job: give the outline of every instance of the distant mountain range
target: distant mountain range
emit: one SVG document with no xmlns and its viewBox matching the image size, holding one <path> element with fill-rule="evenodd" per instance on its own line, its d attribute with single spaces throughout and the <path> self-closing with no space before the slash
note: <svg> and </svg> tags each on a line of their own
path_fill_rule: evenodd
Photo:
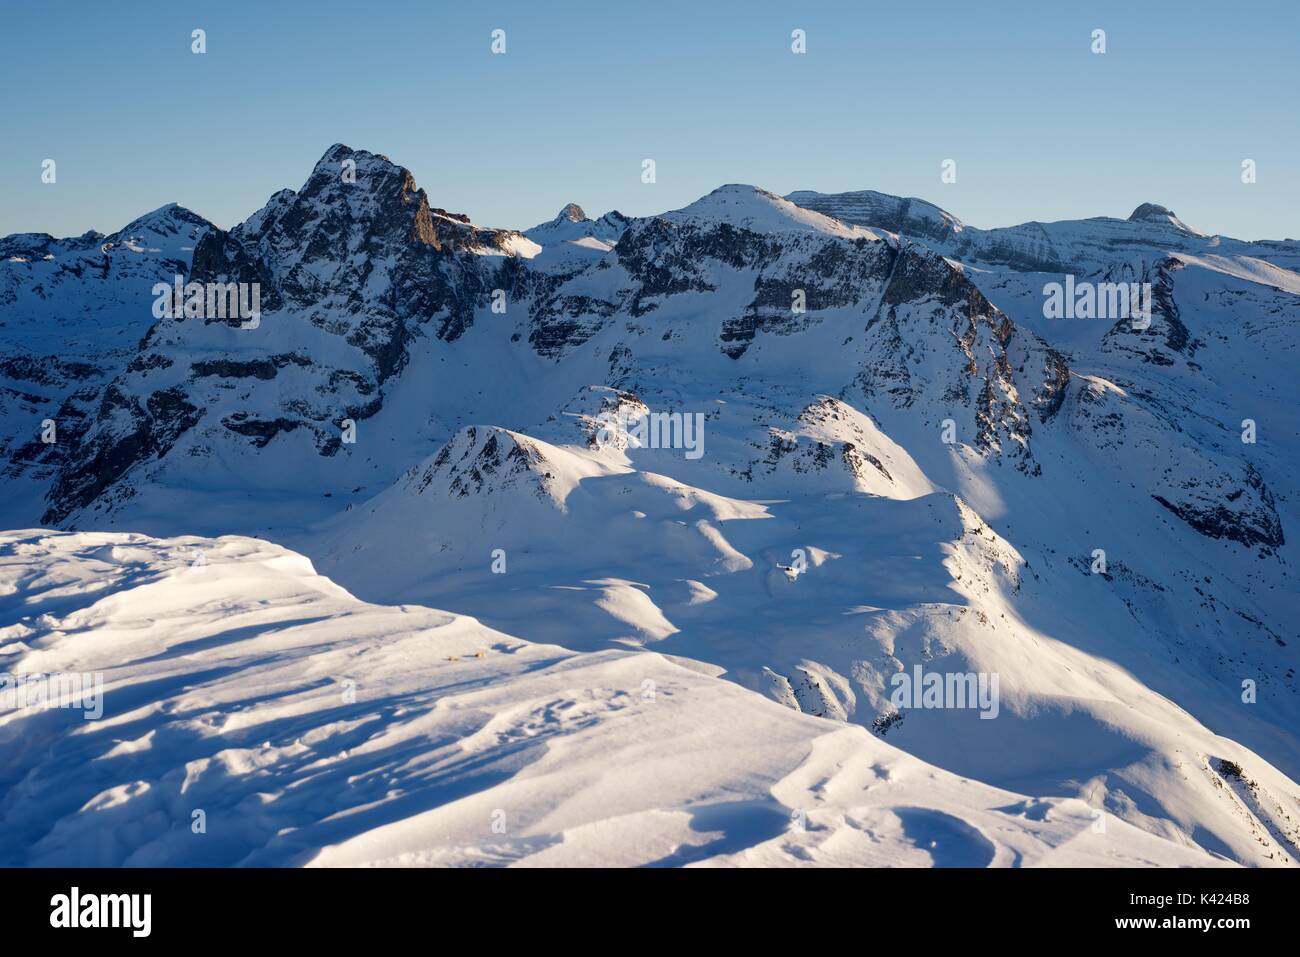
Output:
<svg viewBox="0 0 1300 957">
<path fill-rule="evenodd" d="M 1290 864 L 1300 855 L 1300 602 L 1296 578 L 1300 241 L 1247 242 L 1200 232 L 1151 202 L 1128 216 L 978 230 L 931 203 L 871 192 L 777 194 L 733 184 L 658 217 L 588 216 L 575 203 L 528 231 L 487 228 L 433 205 L 408 171 L 379 154 L 333 145 L 298 191 L 283 190 L 229 232 L 171 204 L 108 236 L 0 238 L 0 465 L 5 529 L 45 526 L 92 537 L 12 538 L 0 560 L 33 550 L 91 575 L 94 542 L 124 550 L 139 536 L 141 569 L 165 577 L 167 540 L 194 534 L 190 549 L 226 549 L 213 536 L 261 537 L 306 555 L 318 571 L 365 601 L 440 607 L 527 642 L 560 645 L 578 657 L 642 648 L 692 675 L 690 693 L 757 716 L 761 695 L 809 717 L 862 727 L 829 781 L 868 793 L 874 785 L 845 767 L 896 746 L 942 779 L 972 862 L 1012 861 L 989 816 L 991 788 L 1020 797 L 997 810 L 1017 832 L 1089 806 L 1120 835 L 1145 832 L 1142 862 Z M 920 668 L 942 674 L 998 675 L 1000 708 L 990 721 L 970 707 L 897 707 L 895 676 Z M 1043 314 L 1047 287 L 1145 285 L 1151 314 L 1051 320 Z M 260 315 L 158 315 L 159 284 L 257 285 Z M 71 625 L 57 610 L 0 623 L 0 649 L 34 665 Z M 758 828 L 748 854 L 784 861 L 777 837 Z M 822 817 L 851 818 L 857 797 L 837 792 Z M 765 710 L 754 736 L 795 734 Z M 648 417 L 662 429 L 650 441 L 625 427 Z M 720 720 L 707 708 L 681 712 L 680 722 Z M 829 833 L 805 849 L 831 863 Z M 733 755 L 743 739 L 720 730 L 717 744 Z M 551 690 L 528 678 L 538 706 Z M 693 422 L 701 454 L 685 454 Z"/>
</svg>

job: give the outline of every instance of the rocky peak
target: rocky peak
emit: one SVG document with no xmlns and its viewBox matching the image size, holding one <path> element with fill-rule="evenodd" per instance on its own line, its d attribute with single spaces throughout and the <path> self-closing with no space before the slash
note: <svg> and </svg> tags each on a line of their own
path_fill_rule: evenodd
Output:
<svg viewBox="0 0 1300 957">
<path fill-rule="evenodd" d="M 790 193 L 786 199 L 801 207 L 819 212 L 849 224 L 881 229 L 900 234 L 937 240 L 949 239 L 964 229 L 964 224 L 955 216 L 925 200 L 899 197 L 871 190 L 865 190 L 835 194 L 825 194 L 807 190 Z"/>
<path fill-rule="evenodd" d="M 526 230 L 524 236 L 544 247 L 580 243 L 584 240 L 593 240 L 602 245 L 598 247 L 587 246 L 598 251 L 617 241 L 630 222 L 628 218 L 614 210 L 595 220 L 590 219 L 577 203 L 568 203 L 553 219 Z"/>
<path fill-rule="evenodd" d="M 1165 207 L 1154 203 L 1142 203 L 1127 217 L 1131 221 L 1159 221 L 1166 220 L 1174 215 L 1172 211 Z"/>
<path fill-rule="evenodd" d="M 571 202 L 562 208 L 555 220 L 557 222 L 580 222 L 588 219 L 583 209 L 575 203 Z"/>
<path fill-rule="evenodd" d="M 392 162 L 385 155 L 334 144 L 324 153 L 300 191 L 281 190 L 272 196 L 266 207 L 231 232 L 242 241 L 283 252 L 300 251 L 307 259 L 330 255 L 384 252 L 409 243 L 443 249 L 513 255 L 522 251 L 515 231 L 476 227 L 467 215 L 432 206 L 409 170 Z"/>
<path fill-rule="evenodd" d="M 1153 203 L 1143 203 L 1136 208 L 1128 218 L 1129 222 L 1170 225 L 1182 232 L 1199 235 L 1198 231 L 1192 228 L 1179 219 L 1173 211 L 1161 205 Z"/>
</svg>

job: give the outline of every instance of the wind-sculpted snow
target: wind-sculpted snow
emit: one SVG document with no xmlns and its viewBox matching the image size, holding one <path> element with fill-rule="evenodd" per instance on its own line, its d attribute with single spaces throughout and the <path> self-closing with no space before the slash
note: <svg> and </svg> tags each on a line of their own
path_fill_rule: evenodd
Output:
<svg viewBox="0 0 1300 957">
<path fill-rule="evenodd" d="M 1167 648 L 1155 639 L 1153 623 L 1171 624 L 1162 595 L 1186 584 L 1119 551 L 1104 577 L 1092 576 L 1075 555 L 1042 554 L 1029 561 L 958 498 L 913 487 L 895 498 L 854 495 L 852 481 L 818 492 L 795 471 L 788 479 L 809 489 L 797 499 L 759 503 L 713 495 L 653 471 L 673 464 L 662 452 L 552 446 L 498 433 L 488 467 L 459 436 L 427 469 L 347 516 L 309 546 L 325 568 L 362 594 L 389 600 L 412 595 L 464 609 L 495 626 L 578 649 L 633 645 L 716 663 L 736 682 L 806 713 L 871 727 L 908 750 L 968 777 L 1039 794 L 1070 794 L 1162 835 L 1249 863 L 1292 863 L 1298 850 L 1296 784 L 1257 752 L 1241 758 L 1275 798 L 1266 815 L 1242 812 L 1223 792 L 1212 764 L 1246 748 L 1207 729 L 1196 716 L 1261 744 L 1295 765 L 1284 713 L 1295 715 L 1294 698 L 1274 702 L 1278 725 L 1232 706 L 1238 673 L 1262 675 L 1272 698 L 1291 684 L 1282 667 L 1266 679 L 1260 665 L 1276 658 L 1265 642 L 1243 652 L 1256 662 L 1214 666 L 1214 646 L 1192 631 Z M 897 708 L 893 678 L 919 667 L 944 675 L 996 675 L 1000 697 L 987 722 L 974 710 Z M 474 487 L 467 490 L 451 462 L 473 463 Z M 827 405 L 801 421 L 825 422 Z"/>
<path fill-rule="evenodd" d="M 368 606 L 313 572 L 308 560 L 269 543 L 238 537 L 157 540 L 138 535 L 32 531 L 0 535 L 0 607 L 13 622 L 0 631 L 0 654 L 11 673 L 94 673 L 102 677 L 102 715 L 88 721 L 79 710 L 34 708 L 0 713 L 0 862 L 9 865 L 440 865 L 1184 865 L 1215 864 L 1213 857 L 1118 822 L 1100 831 L 1087 804 L 1075 799 L 1041 800 L 961 779 L 916 760 L 861 729 L 802 715 L 709 674 L 709 667 L 645 652 L 612 651 L 584 654 L 518 640 L 467 618 L 416 606 Z"/>
</svg>

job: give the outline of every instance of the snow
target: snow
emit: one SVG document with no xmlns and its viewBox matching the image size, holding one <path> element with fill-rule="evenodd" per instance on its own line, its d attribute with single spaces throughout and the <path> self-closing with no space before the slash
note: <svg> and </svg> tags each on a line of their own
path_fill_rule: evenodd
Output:
<svg viewBox="0 0 1300 957">
<path fill-rule="evenodd" d="M 729 184 L 721 187 L 682 209 L 664 214 L 663 218 L 672 222 L 719 221 L 760 233 L 795 231 L 808 231 L 841 238 L 881 239 L 883 233 L 850 225 L 800 206 L 758 187 L 741 184 Z"/>
<path fill-rule="evenodd" d="M 785 198 L 796 205 L 821 211 L 847 222 L 860 222 L 860 217 L 867 216 L 873 224 L 890 227 L 897 232 L 905 224 L 923 223 L 927 229 L 954 234 L 965 229 L 964 224 L 950 213 L 921 199 L 896 197 L 870 190 L 855 191 L 835 194 L 827 194 L 804 190 L 789 194 Z"/>
<path fill-rule="evenodd" d="M 507 255 L 530 259 L 539 255 L 542 251 L 542 246 L 521 235 L 508 237 L 503 244 L 503 253 Z"/>
<path fill-rule="evenodd" d="M 1186 224 L 1170 210 L 1157 204 L 1145 203 L 1135 209 L 1129 218 L 1130 221 L 1139 222 L 1158 223 L 1172 226 L 1181 232 L 1196 236 L 1205 236 L 1206 234 L 1199 232 Z"/>
<path fill-rule="evenodd" d="M 589 264 L 611 250 L 631 221 L 616 211 L 612 211 L 596 220 L 589 219 L 577 204 L 570 203 L 566 205 L 554 219 L 526 230 L 524 236 L 541 246 L 543 251 L 534 264 L 536 268 L 566 272 Z"/>
<path fill-rule="evenodd" d="M 20 620 L 3 653 L 11 671 L 103 672 L 106 684 L 104 718 L 92 722 L 69 710 L 9 711 L 0 716 L 0 778 L 7 794 L 0 808 L 0 863 L 56 866 L 193 865 L 425 866 L 495 865 L 1213 865 L 1215 858 L 1112 819 L 1101 825 L 1080 799 L 1036 800 L 942 772 L 853 727 L 797 713 L 736 685 L 651 652 L 610 650 L 585 654 L 519 640 L 464 617 L 411 606 L 365 605 L 313 571 L 307 559 L 265 542 L 232 536 L 209 540 L 33 530 L 0 536 L 0 607 Z"/>
</svg>

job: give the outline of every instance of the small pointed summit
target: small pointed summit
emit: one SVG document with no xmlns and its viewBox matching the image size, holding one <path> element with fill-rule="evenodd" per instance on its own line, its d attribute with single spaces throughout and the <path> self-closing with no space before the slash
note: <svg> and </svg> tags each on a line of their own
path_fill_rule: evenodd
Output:
<svg viewBox="0 0 1300 957">
<path fill-rule="evenodd" d="M 1153 203 L 1143 203 L 1137 207 L 1129 217 L 1127 221 L 1146 223 L 1170 225 L 1183 232 L 1196 235 L 1203 235 L 1179 219 L 1173 211 L 1161 205 Z"/>
<path fill-rule="evenodd" d="M 166 251 L 170 254 L 178 254 L 188 248 L 204 231 L 214 228 L 212 223 L 185 207 L 173 202 L 140 216 L 119 230 L 105 238 L 105 248 L 112 248 L 118 246 L 140 252 L 159 252 Z"/>
<path fill-rule="evenodd" d="M 1131 221 L 1166 221 L 1175 214 L 1166 207 L 1153 203 L 1143 203 L 1136 208 L 1128 218 Z"/>
<path fill-rule="evenodd" d="M 571 202 L 562 208 L 556 219 L 557 222 L 567 221 L 572 222 L 582 222 L 588 219 L 583 209 L 575 203 Z"/>
<path fill-rule="evenodd" d="M 161 229 L 168 232 L 175 232 L 178 226 L 212 226 L 207 220 L 180 204 L 173 202 L 160 207 L 137 218 L 125 226 L 121 232 L 150 228 Z"/>
<path fill-rule="evenodd" d="M 571 202 L 565 205 L 552 220 L 539 224 L 524 232 L 525 236 L 543 246 L 555 246 L 587 240 L 597 240 L 596 244 L 587 243 L 586 250 L 599 252 L 604 251 L 604 244 L 613 244 L 626 227 L 627 219 L 617 212 L 607 213 L 598 220 L 590 219 L 580 205 Z"/>
</svg>

